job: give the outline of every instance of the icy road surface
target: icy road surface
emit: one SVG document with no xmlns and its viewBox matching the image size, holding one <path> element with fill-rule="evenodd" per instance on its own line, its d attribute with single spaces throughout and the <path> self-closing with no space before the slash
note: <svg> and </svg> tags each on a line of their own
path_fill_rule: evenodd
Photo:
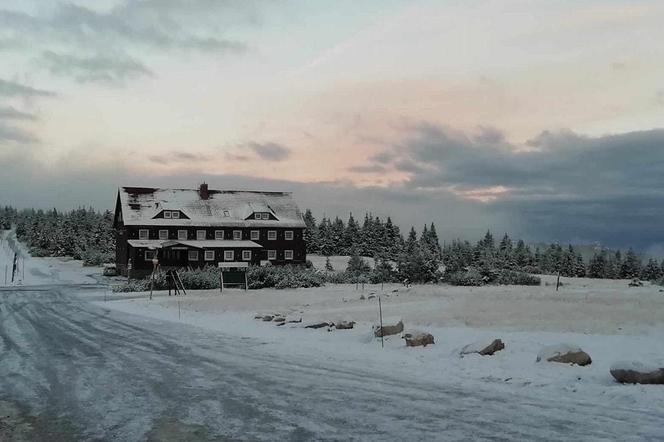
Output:
<svg viewBox="0 0 664 442">
<path fill-rule="evenodd" d="M 77 293 L 93 288 L 60 285 L 0 289 L 0 436 L 0 440 L 188 440 L 561 440 L 660 440 L 664 431 L 664 410 L 603 406 L 569 394 L 564 400 L 492 388 L 490 382 L 468 389 L 402 376 L 392 376 L 328 359 L 320 360 L 270 353 L 259 339 L 244 339 L 185 325 L 114 312 L 87 302 L 95 296 L 80 297 Z"/>
</svg>

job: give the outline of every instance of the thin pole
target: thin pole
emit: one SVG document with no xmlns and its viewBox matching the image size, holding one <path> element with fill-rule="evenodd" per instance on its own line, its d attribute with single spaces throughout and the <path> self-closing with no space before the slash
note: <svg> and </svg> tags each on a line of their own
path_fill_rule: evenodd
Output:
<svg viewBox="0 0 664 442">
<path fill-rule="evenodd" d="M 178 299 L 178 318 L 180 321 L 181 317 L 181 312 L 180 299 Z"/>
<path fill-rule="evenodd" d="M 248 289 L 248 280 L 247 271 L 246 269 L 244 273 L 245 279 L 245 293 Z"/>
<path fill-rule="evenodd" d="M 4 284 L 6 287 L 7 283 L 7 276 L 8 266 L 6 263 L 5 268 Z"/>
<path fill-rule="evenodd" d="M 559 270 L 557 276 L 556 291 L 558 291 L 560 283 L 560 272 Z"/>
<path fill-rule="evenodd" d="M 384 333 L 382 315 L 382 309 L 381 298 L 380 296 L 378 297 L 379 305 L 380 327 L 381 333 L 381 347 L 384 348 Z"/>
</svg>

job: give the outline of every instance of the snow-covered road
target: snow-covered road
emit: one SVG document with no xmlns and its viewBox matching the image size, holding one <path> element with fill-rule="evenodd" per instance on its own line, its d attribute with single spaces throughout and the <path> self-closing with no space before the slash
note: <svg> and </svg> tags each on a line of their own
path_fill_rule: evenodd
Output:
<svg viewBox="0 0 664 442">
<path fill-rule="evenodd" d="M 190 326 L 111 311 L 89 302 L 96 296 L 77 296 L 86 287 L 61 285 L 2 289 L 0 293 L 0 405 L 13 406 L 20 415 L 0 425 L 0 434 L 30 440 L 468 440 L 660 440 L 664 432 L 664 411 L 642 407 L 619 408 L 614 405 L 603 406 L 571 394 L 549 398 L 516 389 L 493 388 L 491 382 L 468 389 L 449 384 L 383 373 L 336 360 L 309 359 L 300 355 L 275 354 L 257 338 L 241 338 Z"/>
</svg>

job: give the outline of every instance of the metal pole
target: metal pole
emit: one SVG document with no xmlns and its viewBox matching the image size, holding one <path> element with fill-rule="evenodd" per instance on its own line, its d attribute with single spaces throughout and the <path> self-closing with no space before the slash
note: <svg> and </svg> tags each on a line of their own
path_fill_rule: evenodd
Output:
<svg viewBox="0 0 664 442">
<path fill-rule="evenodd" d="M 378 299 L 379 301 L 379 313 L 380 319 L 381 343 L 381 347 L 384 348 L 384 332 L 383 328 L 382 311 L 381 297 L 379 295 Z"/>
<path fill-rule="evenodd" d="M 560 272 L 559 270 L 557 276 L 556 291 L 558 291 L 560 283 Z"/>
</svg>

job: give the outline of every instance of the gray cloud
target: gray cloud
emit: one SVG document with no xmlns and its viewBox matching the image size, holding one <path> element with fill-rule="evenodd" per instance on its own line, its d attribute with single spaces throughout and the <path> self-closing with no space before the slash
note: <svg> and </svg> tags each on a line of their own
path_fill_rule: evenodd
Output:
<svg viewBox="0 0 664 442">
<path fill-rule="evenodd" d="M 153 76 L 152 72 L 144 65 L 131 57 L 120 55 L 114 57 L 108 56 L 101 56 L 81 57 L 65 54 L 60 54 L 50 51 L 44 51 L 41 56 L 41 62 L 52 74 L 69 76 L 82 83 L 96 82 L 119 85 L 130 79 L 143 76 Z"/>
<path fill-rule="evenodd" d="M 664 90 L 660 90 L 656 92 L 655 97 L 655 103 L 659 105 L 664 105 Z"/>
<path fill-rule="evenodd" d="M 282 161 L 288 158 L 291 153 L 290 149 L 280 144 L 272 142 L 260 143 L 252 142 L 247 144 L 247 147 L 255 153 L 262 159 L 268 161 Z"/>
<path fill-rule="evenodd" d="M 0 79 L 0 96 L 9 97 L 20 97 L 24 98 L 37 97 L 52 97 L 56 95 L 54 92 L 35 88 L 11 81 L 2 79 Z"/>
<path fill-rule="evenodd" d="M 37 120 L 37 116 L 31 113 L 20 111 L 15 108 L 11 106 L 5 107 L 0 107 L 0 120 L 26 120 L 33 121 Z"/>
<path fill-rule="evenodd" d="M 169 151 L 159 155 L 152 155 L 148 156 L 148 160 L 154 163 L 163 165 L 183 163 L 193 163 L 207 161 L 211 158 L 207 155 L 189 152 L 179 151 Z"/>
<path fill-rule="evenodd" d="M 383 151 L 376 154 L 370 157 L 369 160 L 377 163 L 384 164 L 390 163 L 395 157 L 395 154 L 391 152 L 387 151 Z"/>
<path fill-rule="evenodd" d="M 22 49 L 21 53 L 34 57 L 51 72 L 61 75 L 70 75 L 77 81 L 97 81 L 119 83 L 128 79 L 151 74 L 144 62 L 137 60 L 138 54 L 161 52 L 200 53 L 221 55 L 249 52 L 246 42 L 226 36 L 235 25 L 255 25 L 258 21 L 258 14 L 253 2 L 231 2 L 211 0 L 191 0 L 187 1 L 163 0 L 127 0 L 108 10 L 99 10 L 69 3 L 57 3 L 51 8 L 38 8 L 39 13 L 31 14 L 16 10 L 0 9 L 0 49 Z M 110 54 L 133 54 L 125 56 Z"/>
<path fill-rule="evenodd" d="M 4 142 L 22 143 L 26 144 L 33 143 L 38 143 L 38 138 L 28 131 L 17 127 L 7 125 L 0 119 L 0 145 L 6 144 Z"/>
</svg>

